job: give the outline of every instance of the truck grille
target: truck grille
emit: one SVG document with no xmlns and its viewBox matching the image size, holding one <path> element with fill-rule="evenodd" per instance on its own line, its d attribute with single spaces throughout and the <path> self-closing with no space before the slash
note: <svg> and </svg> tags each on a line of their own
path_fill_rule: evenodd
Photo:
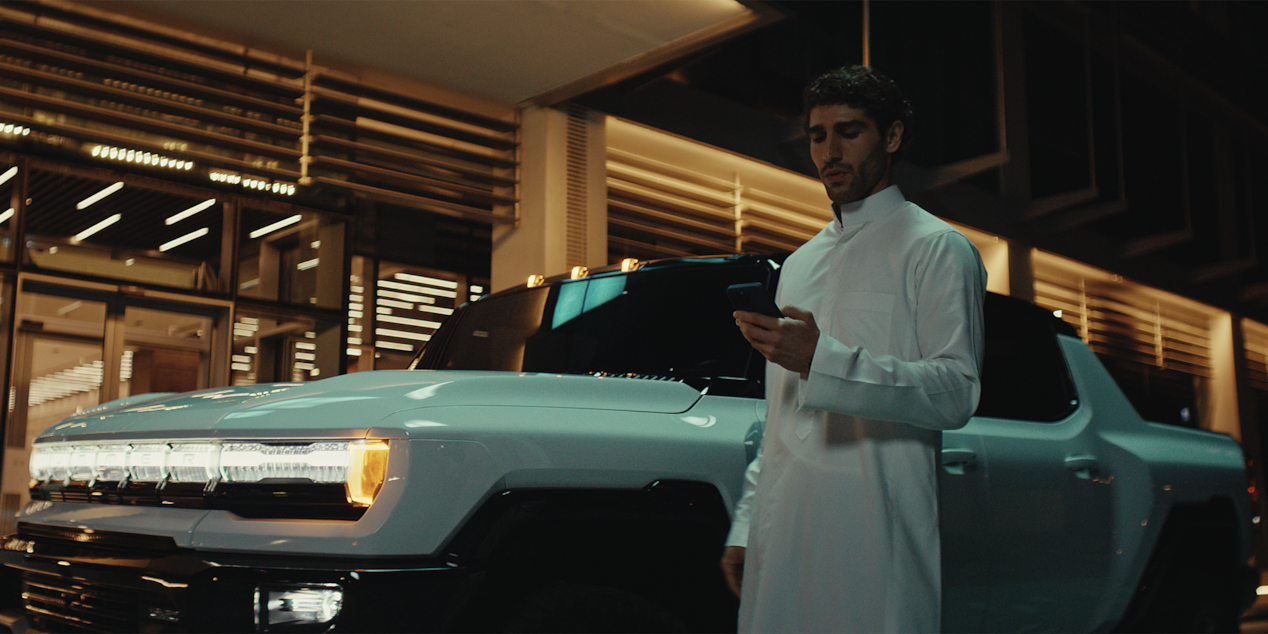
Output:
<svg viewBox="0 0 1268 634">
<path fill-rule="evenodd" d="M 119 590 L 57 576 L 24 571 L 23 576 L 23 598 L 27 612 L 37 629 L 49 632 L 141 632 L 136 612 L 137 599 L 134 593 Z"/>
</svg>

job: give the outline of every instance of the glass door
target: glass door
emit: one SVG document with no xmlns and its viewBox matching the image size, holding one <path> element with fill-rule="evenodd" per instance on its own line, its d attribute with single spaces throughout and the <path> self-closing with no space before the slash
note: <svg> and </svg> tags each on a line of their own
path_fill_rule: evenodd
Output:
<svg viewBox="0 0 1268 634">
<path fill-rule="evenodd" d="M 104 285 L 71 286 L 26 278 L 20 286 L 17 304 L 17 334 L 13 358 L 13 388 L 10 393 L 4 469 L 0 481 L 0 533 L 9 535 L 15 528 L 14 515 L 28 500 L 28 460 L 32 440 L 45 429 L 68 416 L 111 400 L 152 392 L 181 392 L 223 384 L 227 381 L 226 353 L 217 354 L 217 341 L 227 341 L 228 305 L 183 301 L 167 296 L 157 298 Z"/>
</svg>

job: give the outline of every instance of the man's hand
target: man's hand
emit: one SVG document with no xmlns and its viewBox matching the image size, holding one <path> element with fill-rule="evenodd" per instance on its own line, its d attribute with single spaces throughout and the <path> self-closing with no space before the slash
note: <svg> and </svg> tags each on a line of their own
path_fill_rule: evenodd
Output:
<svg viewBox="0 0 1268 634">
<path fill-rule="evenodd" d="M 746 548 L 739 546 L 727 546 L 724 552 L 720 564 L 728 588 L 738 597 L 740 596 L 743 574 L 743 570 L 746 553 Z"/>
<path fill-rule="evenodd" d="M 804 374 L 809 372 L 820 332 L 812 315 L 808 312 L 792 306 L 783 308 L 784 318 L 776 318 L 752 312 L 736 311 L 733 315 L 745 338 L 767 359 L 793 372 Z"/>
</svg>

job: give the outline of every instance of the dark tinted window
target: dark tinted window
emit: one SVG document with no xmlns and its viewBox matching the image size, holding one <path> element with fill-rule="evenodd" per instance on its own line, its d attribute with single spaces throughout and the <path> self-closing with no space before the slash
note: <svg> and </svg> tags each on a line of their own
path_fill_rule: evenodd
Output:
<svg viewBox="0 0 1268 634">
<path fill-rule="evenodd" d="M 731 283 L 766 282 L 771 272 L 763 266 L 721 266 L 698 265 L 644 271 L 629 275 L 598 276 L 486 298 L 458 313 L 438 336 L 439 351 L 427 351 L 419 368 L 575 373 L 593 372 L 628 373 L 685 377 L 748 376 L 750 359 L 755 355 L 734 324 L 725 290 Z"/>
<path fill-rule="evenodd" d="M 985 306 L 986 351 L 982 379 L 982 393 L 976 416 L 1050 422 L 1061 420 L 1072 412 L 1076 403 L 1076 394 L 1055 335 L 1059 331 L 1068 331 L 1069 327 L 1057 319 L 1049 312 L 1028 303 L 988 293 Z"/>
</svg>

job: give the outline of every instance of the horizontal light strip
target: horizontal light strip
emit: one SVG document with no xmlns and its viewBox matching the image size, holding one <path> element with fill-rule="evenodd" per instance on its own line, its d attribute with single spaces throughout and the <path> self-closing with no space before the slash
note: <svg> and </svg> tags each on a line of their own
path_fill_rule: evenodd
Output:
<svg viewBox="0 0 1268 634">
<path fill-rule="evenodd" d="M 407 318 L 388 314 L 379 314 L 376 318 L 378 321 L 425 328 L 430 328 L 434 329 L 439 328 L 441 324 L 438 322 Z"/>
<path fill-rule="evenodd" d="M 449 291 L 409 284 L 405 284 L 386 280 L 381 280 L 377 283 L 380 287 L 404 291 L 415 292 L 451 298 L 455 298 L 457 295 L 455 291 Z"/>
<path fill-rule="evenodd" d="M 302 220 L 302 216 L 298 214 L 253 231 L 248 234 L 251 239 L 258 238 L 283 228 L 297 223 Z"/>
<path fill-rule="evenodd" d="M 448 316 L 454 312 L 452 308 L 429 306 L 417 306 L 417 311 L 426 312 Z"/>
<path fill-rule="evenodd" d="M 320 264 L 320 258 L 315 258 L 310 260 L 299 262 L 296 266 L 297 270 L 303 271 L 315 268 Z"/>
<path fill-rule="evenodd" d="M 379 297 L 387 297 L 407 301 L 430 303 L 435 303 L 434 298 L 382 289 L 378 289 L 375 294 Z"/>
<path fill-rule="evenodd" d="M 432 338 L 430 334 L 408 332 L 383 328 L 376 328 L 375 331 L 376 336 L 386 336 L 421 341 L 428 341 Z"/>
<path fill-rule="evenodd" d="M 0 185 L 1 185 L 7 182 L 14 176 L 18 173 L 18 166 L 12 166 L 2 174 L 0 174 Z"/>
<path fill-rule="evenodd" d="M 216 199 L 210 199 L 205 201 L 167 218 L 164 225 L 171 225 L 209 208 L 217 202 Z"/>
<path fill-rule="evenodd" d="M 385 341 L 377 341 L 374 347 L 396 350 L 407 351 L 411 352 L 415 349 L 411 345 Z"/>
<path fill-rule="evenodd" d="M 11 207 L 2 213 L 0 213 L 0 224 L 10 219 L 15 213 L 15 209 Z"/>
<path fill-rule="evenodd" d="M 378 305 L 406 310 L 414 310 L 416 304 L 387 299 L 378 299 L 377 303 Z M 362 306 L 359 304 L 353 305 L 349 304 L 351 309 L 357 309 Z"/>
<path fill-rule="evenodd" d="M 74 240 L 78 241 L 82 241 L 100 231 L 118 222 L 121 218 L 121 214 L 117 213 L 103 220 L 74 236 Z"/>
<path fill-rule="evenodd" d="M 77 209 L 82 210 L 117 192 L 124 187 L 124 183 L 120 181 L 106 187 L 76 204 Z"/>
<path fill-rule="evenodd" d="M 397 273 L 392 276 L 402 281 L 428 284 L 445 288 L 453 289 L 457 289 L 457 282 L 422 276 L 405 273 Z"/>
<path fill-rule="evenodd" d="M 255 482 L 270 478 L 303 478 L 318 483 L 344 483 L 361 478 L 363 474 L 350 468 L 356 464 L 355 455 L 367 446 L 387 446 L 383 442 L 345 441 L 276 445 L 239 441 L 182 440 L 156 443 L 111 443 L 96 445 L 84 445 L 68 443 L 36 444 L 30 460 L 30 476 L 39 481 L 63 481 L 67 480 L 120 482 L 126 480 L 145 482 L 175 481 L 180 482 Z"/>
<path fill-rule="evenodd" d="M 164 252 L 181 245 L 206 235 L 209 233 L 209 228 L 205 227 L 163 244 L 159 248 L 159 252 Z"/>
</svg>

